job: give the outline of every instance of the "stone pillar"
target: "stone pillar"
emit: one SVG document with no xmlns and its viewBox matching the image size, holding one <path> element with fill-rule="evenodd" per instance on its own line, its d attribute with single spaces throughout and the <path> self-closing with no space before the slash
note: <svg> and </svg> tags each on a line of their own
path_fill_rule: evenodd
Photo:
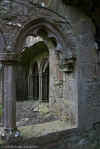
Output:
<svg viewBox="0 0 100 149">
<path fill-rule="evenodd" d="M 3 79 L 4 87 L 4 95 L 3 93 L 4 97 L 4 129 L 8 130 L 15 129 L 16 129 L 16 97 L 15 78 L 14 70 L 14 66 L 13 66 L 9 64 L 5 64 L 4 67 L 4 81 Z"/>
<path fill-rule="evenodd" d="M 28 99 L 32 99 L 33 101 L 33 79 L 32 72 L 30 72 L 28 78 Z"/>
<path fill-rule="evenodd" d="M 39 72 L 39 100 L 41 103 L 42 99 L 42 72 Z"/>
<path fill-rule="evenodd" d="M 2 106 L 2 87 L 3 89 L 2 84 L 2 79 L 3 75 L 2 77 L 3 73 L 3 68 L 1 62 L 0 64 L 0 103 Z"/>
<path fill-rule="evenodd" d="M 16 76 L 15 73 L 15 63 L 16 61 L 14 56 L 16 56 L 15 54 L 1 53 L 0 54 L 0 61 L 3 65 L 3 85 L 2 83 L 3 91 L 2 95 L 3 101 L 3 124 L 4 130 L 1 134 L 2 139 L 7 140 L 12 140 L 13 138 L 13 141 L 17 139 L 17 141 L 20 137 L 18 136 L 20 136 L 20 132 L 17 130 L 16 125 L 16 91 L 15 76 Z"/>
<path fill-rule="evenodd" d="M 0 62 L 0 126 L 4 125 L 3 124 L 3 114 L 2 110 L 3 106 L 3 66 Z"/>
</svg>

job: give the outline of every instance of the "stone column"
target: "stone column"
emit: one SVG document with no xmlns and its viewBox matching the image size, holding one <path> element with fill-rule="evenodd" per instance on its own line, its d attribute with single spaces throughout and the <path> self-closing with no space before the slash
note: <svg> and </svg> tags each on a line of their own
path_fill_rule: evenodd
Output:
<svg viewBox="0 0 100 149">
<path fill-rule="evenodd" d="M 28 78 L 28 98 L 33 100 L 33 79 L 32 72 L 30 72 Z"/>
<path fill-rule="evenodd" d="M 0 64 L 0 104 L 2 104 L 2 72 L 3 74 L 2 68 L 2 64 Z"/>
<path fill-rule="evenodd" d="M 42 72 L 39 72 L 39 100 L 41 103 L 42 99 Z"/>
<path fill-rule="evenodd" d="M 7 140 L 11 140 L 9 141 L 13 140 L 13 141 L 17 139 L 18 138 L 20 138 L 20 133 L 17 129 L 16 124 L 16 91 L 15 76 L 15 72 L 14 67 L 15 67 L 12 63 L 8 62 L 4 63 L 4 69 L 3 73 L 4 71 L 3 78 L 3 120 L 4 132 L 2 134 L 2 139 Z"/>
<path fill-rule="evenodd" d="M 8 53 L 4 52 L 6 53 L 0 53 L 0 62 L 3 66 L 2 84 L 2 89 L 3 87 L 2 91 L 3 107 L 3 123 L 4 131 L 1 132 L 1 135 L 2 139 L 8 140 L 10 139 L 14 141 L 14 139 L 16 140 L 17 138 L 17 141 L 20 137 L 18 136 L 20 136 L 20 132 L 17 130 L 16 125 L 16 91 L 15 76 L 16 76 L 15 73 L 15 63 L 17 62 L 16 58 L 16 54 L 14 53 Z"/>
<path fill-rule="evenodd" d="M 4 128 L 8 130 L 15 129 L 16 129 L 16 97 L 15 78 L 14 70 L 14 66 L 13 66 L 9 64 L 5 64 L 4 67 L 4 81 L 3 79 L 4 87 L 4 92 L 3 90 L 4 94 L 3 93 L 4 101 Z"/>
<path fill-rule="evenodd" d="M 2 110 L 3 104 L 3 66 L 0 62 L 0 107 Z M 3 114 L 1 109 L 0 118 L 0 126 L 4 125 L 3 124 Z"/>
</svg>

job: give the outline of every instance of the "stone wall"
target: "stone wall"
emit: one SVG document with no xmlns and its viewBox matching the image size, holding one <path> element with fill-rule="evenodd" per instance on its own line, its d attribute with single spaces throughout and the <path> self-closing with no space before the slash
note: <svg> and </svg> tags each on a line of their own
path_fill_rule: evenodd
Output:
<svg viewBox="0 0 100 149">
<path fill-rule="evenodd" d="M 17 49 L 17 45 L 20 40 L 22 42 L 23 37 L 19 37 L 20 39 L 17 38 L 20 31 L 24 31 L 25 24 L 30 21 L 28 20 L 34 20 L 38 18 L 43 17 L 47 19 L 51 18 L 51 22 L 53 23 L 59 28 L 63 35 L 64 44 L 63 47 L 63 51 L 61 51 L 62 55 L 62 60 L 69 59 L 75 57 L 77 60 L 75 66 L 75 73 L 71 75 L 68 75 L 59 71 L 57 75 L 63 75 L 63 79 L 67 80 L 63 83 L 63 92 L 62 90 L 62 86 L 57 93 L 62 92 L 64 97 L 62 98 L 70 98 L 70 102 L 74 100 L 75 102 L 72 103 L 77 103 L 77 97 L 78 97 L 78 98 L 79 106 L 79 113 L 83 113 L 83 114 L 79 114 L 79 118 L 83 125 L 86 125 L 84 124 L 85 114 L 84 113 L 87 112 L 91 113 L 91 117 L 89 121 L 92 121 L 92 118 L 94 119 L 92 115 L 94 115 L 93 109 L 92 111 L 88 107 L 87 100 L 89 104 L 89 97 L 94 98 L 91 94 L 97 92 L 97 84 L 95 88 L 92 93 L 90 87 L 97 83 L 95 83 L 95 78 L 96 56 L 96 51 L 94 39 L 95 29 L 90 19 L 86 16 L 80 11 L 78 9 L 69 7 L 69 6 L 65 7 L 65 5 L 60 1 L 59 1 L 58 5 L 56 0 L 49 7 L 49 9 L 42 7 L 39 2 L 39 6 L 33 5 L 35 4 L 30 1 L 23 1 L 12 1 L 14 2 L 3 0 L 5 1 L 1 1 L 1 26 L 4 37 L 6 47 L 5 49 L 8 53 L 17 51 L 15 50 L 20 50 L 22 49 Z M 67 81 L 73 93 L 70 93 L 68 88 L 68 93 L 64 93 L 67 91 L 65 91 L 68 86 L 66 86 L 67 82 Z M 77 91 L 72 89 L 73 88 L 77 88 Z M 78 108 L 74 108 L 74 113 L 75 111 Z M 62 95 L 58 95 L 60 96 L 55 98 L 59 98 Z M 75 104 L 74 107 L 77 107 L 77 104 Z M 55 11 L 53 11 L 54 6 L 55 7 Z M 62 80 L 61 79 L 58 83 L 60 82 L 60 84 Z M 76 92 L 78 92 L 78 95 L 79 96 L 75 95 L 77 94 Z M 97 80 L 99 86 L 99 79 L 98 81 Z M 93 100 L 93 99 L 92 100 L 91 98 L 91 103 Z M 16 38 L 17 40 L 18 42 L 16 42 Z M 60 51 L 60 47 L 58 50 Z M 86 88 L 85 86 L 87 86 L 87 90 Z M 22 48 L 21 45 L 20 48 Z M 88 93 L 90 92 L 90 95 Z M 98 99 L 97 97 L 96 100 Z M 90 104 L 93 105 L 92 103 Z"/>
<path fill-rule="evenodd" d="M 59 108 L 59 102 L 60 104 L 60 108 L 65 109 L 64 113 L 67 115 L 67 113 L 73 117 L 72 119 L 72 123 L 75 123 L 77 128 L 83 128 L 87 129 L 93 125 L 93 123 L 100 121 L 100 115 L 99 117 L 100 110 L 100 106 L 99 102 L 100 96 L 99 92 L 100 80 L 99 73 L 100 75 L 99 62 L 99 55 L 97 52 L 97 48 L 95 38 L 96 31 L 91 19 L 84 15 L 82 11 L 74 7 L 66 6 L 60 1 L 59 2 L 55 0 L 49 8 L 45 8 L 40 5 L 34 5 L 32 1 L 25 0 L 24 2 L 19 0 L 15 1 L 5 0 L 0 1 L 0 30 L 2 30 L 2 33 L 0 33 L 0 40 L 2 46 L 0 46 L 0 52 L 6 52 L 9 54 L 14 52 L 17 53 L 22 50 L 22 46 L 25 34 L 27 34 L 26 28 L 29 29 L 34 25 L 34 19 L 37 23 L 39 19 L 44 21 L 47 25 L 49 21 L 49 27 L 53 26 L 52 27 L 52 32 L 55 36 L 54 27 L 57 33 L 56 37 L 61 36 L 63 38 L 57 39 L 59 48 L 54 51 L 51 50 L 50 57 L 51 71 L 50 73 L 52 77 L 50 79 L 51 84 L 50 85 L 50 100 L 54 102 L 58 102 L 57 108 Z M 73 65 L 73 68 L 71 72 L 69 68 L 70 64 L 71 63 L 71 69 Z M 60 60 L 58 61 L 57 55 L 60 55 Z M 79 139 L 79 144 L 81 144 L 81 139 Z M 69 143 L 69 148 L 71 148 L 71 143 Z M 16 72 L 19 77 L 21 81 L 20 75 Z M 73 136 L 70 141 L 73 142 Z M 58 43 L 62 42 L 62 46 L 63 47 Z M 73 60 L 71 62 L 69 60 Z M 66 144 L 66 142 L 63 143 Z"/>
<path fill-rule="evenodd" d="M 75 73 L 69 74 L 71 73 L 67 73 L 65 69 L 63 70 L 61 69 L 59 65 L 60 61 L 59 57 L 56 55 L 54 50 L 52 49 L 50 49 L 50 54 L 49 58 L 50 66 L 50 96 L 49 94 L 50 101 L 50 105 L 52 113 L 56 113 L 56 114 L 61 121 L 65 121 L 67 125 L 69 125 L 71 128 L 79 126 L 78 125 L 78 110 L 77 112 L 78 107 L 77 86 L 76 77 Z"/>
</svg>

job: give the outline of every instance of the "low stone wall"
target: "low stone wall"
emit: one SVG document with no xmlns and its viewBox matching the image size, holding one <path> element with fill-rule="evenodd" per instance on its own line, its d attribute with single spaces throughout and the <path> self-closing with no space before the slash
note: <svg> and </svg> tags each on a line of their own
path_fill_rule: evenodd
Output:
<svg viewBox="0 0 100 149">
<path fill-rule="evenodd" d="M 9 142 L 4 145 L 0 145 L 0 149 L 6 149 L 7 147 L 10 148 L 24 148 L 41 149 L 52 149 L 50 148 L 57 149 L 100 149 L 100 124 L 96 124 L 93 128 L 87 131 L 85 131 L 82 133 L 75 130 L 74 131 L 73 133 L 69 131 L 68 133 L 68 130 L 66 134 L 66 132 L 62 132 L 61 134 L 54 134 L 47 136 L 37 138 L 23 139 L 22 141 L 22 139 L 16 143 L 13 143 L 13 144 Z"/>
</svg>

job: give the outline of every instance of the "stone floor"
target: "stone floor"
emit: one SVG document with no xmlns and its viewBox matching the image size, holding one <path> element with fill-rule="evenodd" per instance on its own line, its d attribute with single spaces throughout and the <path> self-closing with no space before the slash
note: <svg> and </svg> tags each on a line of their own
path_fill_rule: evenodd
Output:
<svg viewBox="0 0 100 149">
<path fill-rule="evenodd" d="M 37 124 L 41 123 L 48 122 L 52 121 L 57 120 L 57 117 L 50 113 L 48 107 L 49 109 L 48 103 L 40 103 L 40 104 L 37 102 L 32 101 L 34 100 L 30 100 L 28 101 L 24 101 L 18 102 L 17 100 L 16 105 L 16 116 L 17 126 L 24 126 L 28 125 Z"/>
</svg>

